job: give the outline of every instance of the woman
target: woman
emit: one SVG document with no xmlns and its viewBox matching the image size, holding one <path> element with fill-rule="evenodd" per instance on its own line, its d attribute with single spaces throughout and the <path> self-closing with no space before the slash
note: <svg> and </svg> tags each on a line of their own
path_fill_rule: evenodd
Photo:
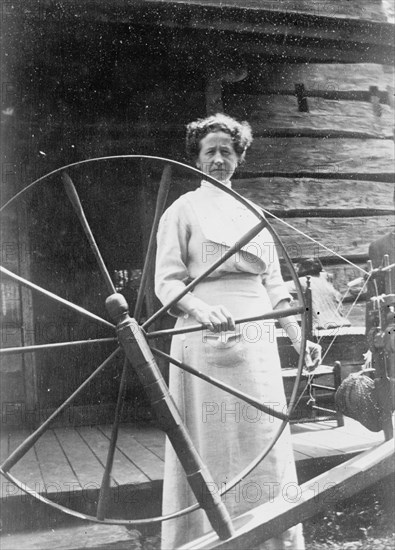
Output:
<svg viewBox="0 0 395 550">
<path fill-rule="evenodd" d="M 279 360 L 272 321 L 253 322 L 235 326 L 234 319 L 258 315 L 270 310 L 289 307 L 290 296 L 281 277 L 278 259 L 272 237 L 266 228 L 239 252 L 225 262 L 179 301 L 171 312 L 178 317 L 177 328 L 199 323 L 208 330 L 173 337 L 171 354 L 177 359 L 251 395 L 282 412 L 286 407 Z M 164 213 L 159 226 L 155 284 L 157 296 L 165 304 L 175 297 L 189 280 L 201 274 L 257 222 L 257 218 L 236 200 L 205 180 L 199 188 L 182 196 Z M 171 365 L 169 386 L 184 422 L 215 483 L 213 490 L 221 490 L 272 440 L 280 422 L 227 393 Z M 230 180 L 252 140 L 251 129 L 247 123 L 240 123 L 221 113 L 189 124 L 187 128 L 187 149 L 197 168 L 230 187 Z M 286 430 L 268 456 L 254 471 L 222 498 L 232 518 L 267 501 L 277 505 L 276 497 L 288 498 L 287 491 L 297 490 L 295 469 L 289 431 Z M 171 445 L 167 441 L 166 452 L 163 505 L 164 516 L 195 503 L 182 469 Z M 203 511 L 199 510 L 181 518 L 164 522 L 162 529 L 162 550 L 171 550 L 212 530 Z M 264 549 L 303 548 L 303 538 L 300 528 L 296 527 L 262 545 Z M 298 325 L 293 318 L 287 317 L 280 321 L 289 333 Z M 319 349 L 313 348 L 318 363 Z M 298 350 L 300 342 L 295 341 L 294 345 Z"/>
</svg>

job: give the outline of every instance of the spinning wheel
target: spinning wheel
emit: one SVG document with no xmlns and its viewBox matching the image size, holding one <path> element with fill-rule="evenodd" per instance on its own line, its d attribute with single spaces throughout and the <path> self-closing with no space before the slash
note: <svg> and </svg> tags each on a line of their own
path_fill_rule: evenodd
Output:
<svg viewBox="0 0 395 550">
<path fill-rule="evenodd" d="M 211 494 L 209 490 L 210 474 L 202 462 L 182 421 L 154 358 L 163 357 L 180 368 L 228 392 L 265 413 L 274 416 L 282 421 L 273 439 L 248 466 L 232 480 L 221 494 L 229 491 L 264 459 L 276 443 L 289 421 L 294 405 L 304 361 L 305 337 L 305 306 L 303 293 L 291 261 L 280 240 L 260 211 L 245 199 L 213 178 L 196 169 L 169 159 L 139 155 L 124 155 L 86 160 L 62 167 L 38 179 L 16 195 L 3 207 L 1 211 L 13 204 L 30 189 L 48 178 L 61 173 L 66 192 L 81 223 L 97 261 L 108 291 L 106 306 L 116 325 L 0 266 L 2 275 L 96 322 L 118 335 L 118 348 L 115 337 L 92 340 L 68 342 L 3 349 L 2 354 L 33 352 L 44 349 L 79 346 L 92 343 L 102 344 L 114 341 L 115 349 L 51 416 L 40 425 L 2 464 L 0 471 L 6 478 L 28 494 L 67 514 L 94 522 L 132 526 L 160 522 L 186 514 L 200 507 L 204 509 L 213 527 L 221 539 L 229 538 L 233 532 L 231 520 L 219 494 Z M 298 370 L 288 408 L 286 413 L 277 412 L 255 398 L 227 385 L 180 362 L 150 345 L 153 338 L 167 338 L 171 335 L 203 330 L 202 326 L 196 325 L 183 329 L 173 329 L 149 331 L 154 321 L 161 319 L 170 307 L 258 234 L 263 228 L 267 228 L 281 248 L 297 289 L 300 306 L 290 309 L 273 311 L 251 318 L 237 319 L 236 323 L 268 319 L 275 319 L 296 314 L 302 314 L 302 340 Z M 108 364 L 119 354 L 123 354 L 124 362 L 106 464 L 103 476 L 96 516 L 89 516 L 53 502 L 26 486 L 11 473 L 12 469 L 33 446 L 55 420 Z M 213 265 L 202 275 L 192 281 L 169 303 L 165 305 L 143 322 L 141 312 L 148 281 L 149 272 L 155 253 L 155 237 L 160 217 L 164 208 L 170 184 L 170 166 L 177 166 L 205 179 L 240 202 L 256 216 L 258 222 Z M 129 316 L 128 306 L 124 297 L 117 292 L 96 243 L 74 185 L 66 170 L 83 164 L 119 159 L 145 159 L 157 163 L 165 164 L 159 189 L 154 220 L 133 316 Z M 111 519 L 107 504 L 110 488 L 110 478 L 115 452 L 127 371 L 131 366 L 135 370 L 147 393 L 159 424 L 170 440 L 186 473 L 191 488 L 197 500 L 196 504 L 167 516 L 138 519 Z"/>
</svg>

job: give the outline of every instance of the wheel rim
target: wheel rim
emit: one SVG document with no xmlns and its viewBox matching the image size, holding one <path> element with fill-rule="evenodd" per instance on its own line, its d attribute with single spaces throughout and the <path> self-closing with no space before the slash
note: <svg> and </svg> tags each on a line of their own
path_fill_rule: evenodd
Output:
<svg viewBox="0 0 395 550">
<path fill-rule="evenodd" d="M 37 179 L 19 192 L 0 208 L 0 212 L 12 205 L 28 191 L 47 179 L 60 173 L 66 174 L 62 179 L 67 179 L 66 169 L 96 162 L 102 162 L 119 159 L 132 159 L 139 160 L 144 159 L 165 164 L 165 171 L 167 166 L 176 166 L 187 170 L 195 175 L 202 177 L 224 192 L 232 196 L 241 203 L 257 217 L 258 222 L 269 231 L 276 242 L 280 247 L 295 284 L 301 305 L 301 352 L 298 363 L 297 374 L 289 402 L 286 417 L 280 425 L 273 439 L 252 462 L 239 473 L 220 493 L 222 495 L 228 492 L 257 466 L 267 455 L 278 441 L 289 421 L 289 417 L 292 413 L 295 402 L 303 366 L 306 337 L 306 327 L 304 311 L 305 306 L 303 293 L 292 263 L 286 250 L 277 234 L 261 213 L 251 204 L 232 189 L 228 188 L 210 176 L 202 173 L 197 169 L 174 160 L 161 157 L 144 155 L 119 155 L 89 159 L 63 166 Z M 0 468 L 0 472 L 10 481 L 26 493 L 47 504 L 63 512 L 73 516 L 95 522 L 130 526 L 156 523 L 182 516 L 199 508 L 199 503 L 169 515 L 133 520 L 123 520 L 91 516 L 68 508 L 58 504 L 44 497 L 37 492 L 27 487 L 7 471 L 14 466 L 52 424 L 53 420 L 44 422 L 33 434 L 40 432 L 33 442 L 18 459 L 10 467 L 7 459 Z M 96 376 L 121 349 L 117 348 L 75 392 L 79 392 Z M 167 303 L 141 326 L 144 330 L 155 321 L 165 314 L 169 306 Z M 102 262 L 101 270 L 110 293 L 115 289 L 102 260 L 96 255 L 98 262 Z M 136 316 L 140 317 L 142 300 L 145 292 L 145 288 L 140 287 L 135 310 Z M 54 415 L 58 416 L 63 409 L 70 404 L 69 398 L 55 411 Z M 38 351 L 41 346 L 31 346 L 22 351 Z M 115 439 L 110 448 L 109 456 L 116 446 L 117 433 Z M 122 382 L 118 397 L 118 402 L 122 401 Z M 15 275 L 1 267 L 2 272 L 9 276 Z M 81 344 L 83 342 L 72 342 L 68 345 Z M 29 287 L 36 291 L 37 284 Z M 19 278 L 19 283 L 26 284 L 23 279 Z M 175 298 L 174 303 L 182 297 L 180 295 Z M 145 265 L 142 280 L 147 270 Z M 162 331 L 157 331 L 156 336 L 160 336 Z M 86 310 L 78 312 L 86 315 Z M 16 350 L 9 350 L 5 353 L 11 353 Z M 124 374 L 126 367 L 126 362 L 122 373 Z M 112 462 L 109 467 L 111 474 Z M 162 196 L 163 206 L 165 201 Z M 109 322 L 109 326 L 114 327 Z M 146 333 L 148 338 L 150 333 Z M 17 276 L 13 279 L 18 280 Z"/>
</svg>

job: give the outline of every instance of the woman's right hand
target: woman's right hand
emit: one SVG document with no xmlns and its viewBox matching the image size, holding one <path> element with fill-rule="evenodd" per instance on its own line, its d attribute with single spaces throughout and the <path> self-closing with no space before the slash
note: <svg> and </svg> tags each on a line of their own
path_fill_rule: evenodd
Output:
<svg viewBox="0 0 395 550">
<path fill-rule="evenodd" d="M 227 309 L 221 305 L 214 306 L 206 304 L 202 304 L 192 309 L 189 313 L 196 319 L 196 321 L 212 332 L 231 331 L 235 331 L 235 323 L 233 317 Z"/>
</svg>

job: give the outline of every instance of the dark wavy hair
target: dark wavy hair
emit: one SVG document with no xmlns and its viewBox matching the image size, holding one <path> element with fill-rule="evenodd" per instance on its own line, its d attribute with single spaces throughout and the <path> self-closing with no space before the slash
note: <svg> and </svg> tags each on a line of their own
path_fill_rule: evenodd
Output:
<svg viewBox="0 0 395 550">
<path fill-rule="evenodd" d="M 317 258 L 309 258 L 303 260 L 299 262 L 298 267 L 298 273 L 297 271 L 299 277 L 304 276 L 309 276 L 307 275 L 315 276 L 319 275 L 319 273 L 323 271 L 323 267 L 321 261 Z"/>
<path fill-rule="evenodd" d="M 205 118 L 192 122 L 187 125 L 186 142 L 186 150 L 191 160 L 196 161 L 199 154 L 201 141 L 208 133 L 221 131 L 226 133 L 231 136 L 235 151 L 240 156 L 240 162 L 244 160 L 245 154 L 247 149 L 251 144 L 253 140 L 251 128 L 247 121 L 239 122 L 226 114 L 218 113 Z"/>
</svg>

